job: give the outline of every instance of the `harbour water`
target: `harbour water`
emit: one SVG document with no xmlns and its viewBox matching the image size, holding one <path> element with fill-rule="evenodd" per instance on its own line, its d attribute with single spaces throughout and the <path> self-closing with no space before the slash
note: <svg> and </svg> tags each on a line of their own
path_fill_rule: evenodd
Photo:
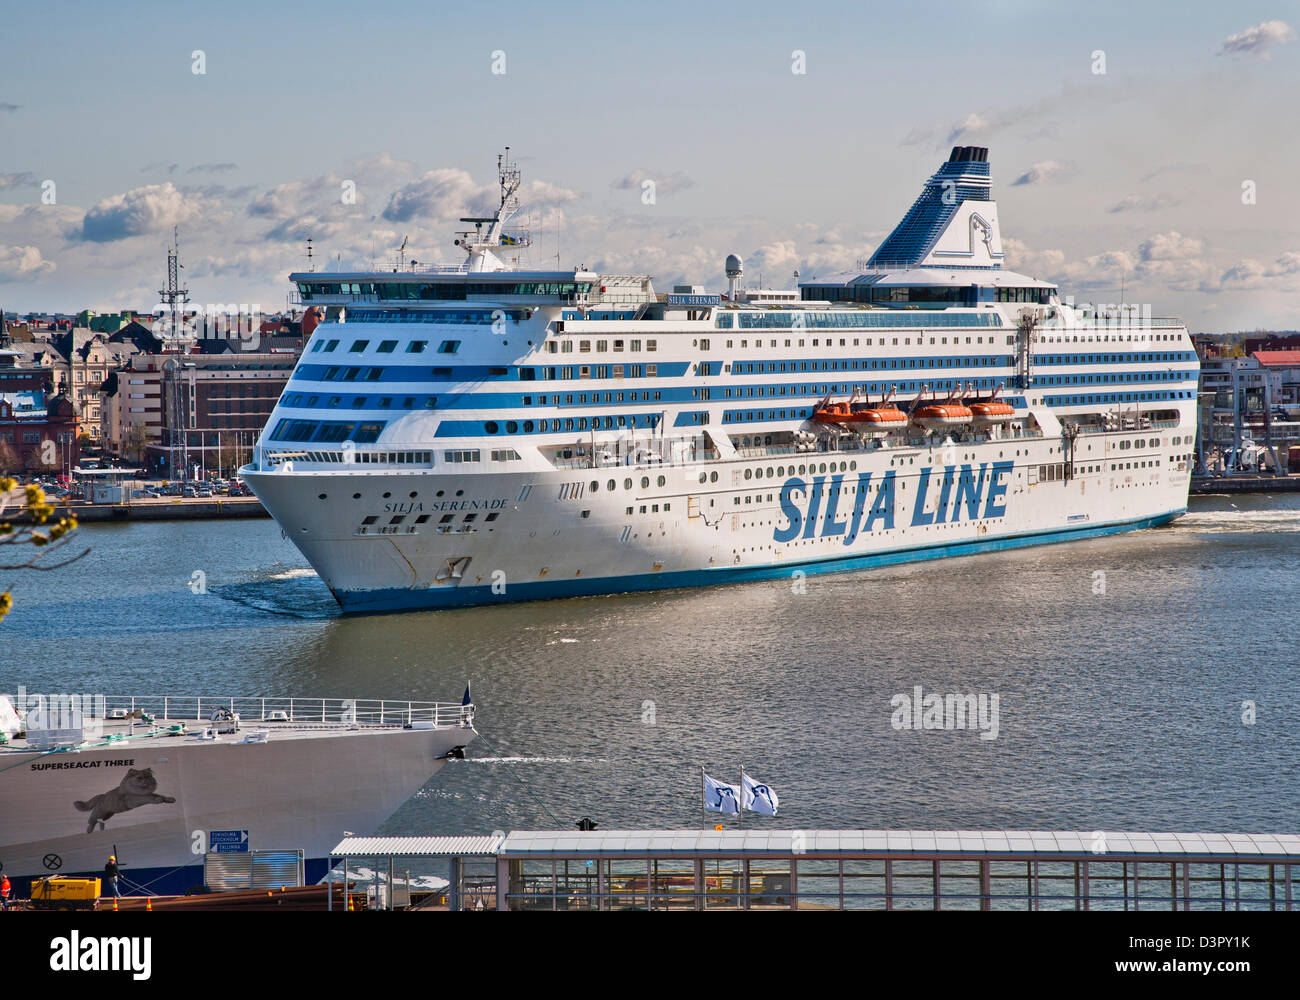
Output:
<svg viewBox="0 0 1300 1000">
<path fill-rule="evenodd" d="M 5 690 L 99 693 L 166 692 L 450 699 L 472 678 L 483 737 L 386 824 L 388 833 L 469 833 L 564 826 L 590 815 L 603 829 L 692 827 L 699 824 L 699 767 L 736 782 L 740 765 L 780 792 L 780 818 L 746 818 L 784 828 L 1218 830 L 1269 832 L 1294 830 L 1300 815 L 1294 764 L 1300 755 L 1300 689 L 1294 604 L 1300 548 L 1300 496 L 1193 497 L 1191 513 L 1168 528 L 1077 543 L 803 580 L 439 612 L 342 618 L 324 587 L 272 521 L 149 523 L 85 526 L 78 534 L 91 553 L 73 566 L 51 573 L 5 573 L 16 607 L 0 628 Z M 998 694 L 998 738 L 982 739 L 978 730 L 898 730 L 890 700 L 920 685 L 926 693 Z M 1243 722 L 1246 701 L 1254 704 L 1254 724 Z"/>
</svg>

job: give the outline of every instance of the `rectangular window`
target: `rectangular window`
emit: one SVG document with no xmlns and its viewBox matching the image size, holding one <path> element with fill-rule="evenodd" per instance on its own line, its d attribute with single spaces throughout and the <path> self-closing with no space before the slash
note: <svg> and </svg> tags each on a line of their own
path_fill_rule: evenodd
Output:
<svg viewBox="0 0 1300 1000">
<path fill-rule="evenodd" d="M 461 343 L 459 340 L 448 340 L 442 342 L 439 346 L 438 353 L 447 354 L 457 352 Z"/>
<path fill-rule="evenodd" d="M 408 343 L 406 352 L 416 354 L 422 353 L 425 351 L 428 342 L 423 340 L 413 340 Z"/>
<path fill-rule="evenodd" d="M 365 351 L 368 346 L 369 342 L 368 340 L 357 340 L 353 342 L 349 352 L 356 353 L 361 353 Z"/>
<path fill-rule="evenodd" d="M 377 353 L 392 353 L 396 347 L 397 341 L 395 340 L 386 340 L 381 341 L 377 349 Z"/>
</svg>

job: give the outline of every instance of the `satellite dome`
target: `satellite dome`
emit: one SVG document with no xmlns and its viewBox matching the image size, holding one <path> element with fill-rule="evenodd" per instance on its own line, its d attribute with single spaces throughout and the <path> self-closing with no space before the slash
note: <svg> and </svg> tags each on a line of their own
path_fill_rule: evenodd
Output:
<svg viewBox="0 0 1300 1000">
<path fill-rule="evenodd" d="M 743 263 L 740 257 L 735 254 L 729 254 L 725 261 L 725 272 L 728 277 L 736 277 L 742 274 L 743 270 Z"/>
</svg>

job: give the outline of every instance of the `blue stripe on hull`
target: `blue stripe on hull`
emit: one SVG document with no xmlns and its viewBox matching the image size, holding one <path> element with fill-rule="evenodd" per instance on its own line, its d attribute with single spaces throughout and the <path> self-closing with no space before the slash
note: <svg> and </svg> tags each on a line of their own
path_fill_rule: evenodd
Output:
<svg viewBox="0 0 1300 1000">
<path fill-rule="evenodd" d="M 123 870 L 119 883 L 119 890 L 122 896 L 161 896 L 184 895 L 192 888 L 203 885 L 204 879 L 203 864 L 197 864 L 175 868 L 128 868 Z M 326 858 L 304 860 L 304 875 L 307 886 L 315 884 L 325 877 L 329 865 Z M 14 889 L 13 898 L 30 898 L 30 884 L 37 876 L 15 876 L 11 879 Z M 83 878 L 103 878 L 102 870 L 76 873 L 59 871 L 50 874 L 64 877 Z M 107 892 L 106 882 L 102 891 Z"/>
<path fill-rule="evenodd" d="M 729 567 L 626 576 L 508 584 L 504 594 L 494 594 L 490 585 L 409 589 L 395 588 L 367 591 L 338 591 L 334 594 L 345 614 L 460 607 L 524 601 L 694 587 L 787 578 L 795 569 L 810 574 L 853 571 L 903 563 L 996 551 L 1103 536 L 1160 526 L 1186 513 L 1186 507 L 1159 515 L 1121 522 L 1008 536 L 980 541 L 957 542 L 890 551 L 863 556 L 844 555 L 836 558 L 750 567 Z"/>
</svg>

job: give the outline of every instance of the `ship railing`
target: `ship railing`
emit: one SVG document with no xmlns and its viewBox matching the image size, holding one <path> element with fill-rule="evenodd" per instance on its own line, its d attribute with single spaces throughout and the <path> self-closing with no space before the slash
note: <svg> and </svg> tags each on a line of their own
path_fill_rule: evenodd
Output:
<svg viewBox="0 0 1300 1000">
<path fill-rule="evenodd" d="M 102 702 L 107 720 L 127 720 L 149 714 L 157 723 L 190 721 L 207 723 L 228 713 L 238 716 L 242 724 L 291 723 L 299 727 L 332 728 L 402 727 L 420 724 L 443 728 L 467 727 L 473 722 L 474 706 L 451 702 L 295 697 L 161 695 L 155 696 L 105 695 Z"/>
</svg>

